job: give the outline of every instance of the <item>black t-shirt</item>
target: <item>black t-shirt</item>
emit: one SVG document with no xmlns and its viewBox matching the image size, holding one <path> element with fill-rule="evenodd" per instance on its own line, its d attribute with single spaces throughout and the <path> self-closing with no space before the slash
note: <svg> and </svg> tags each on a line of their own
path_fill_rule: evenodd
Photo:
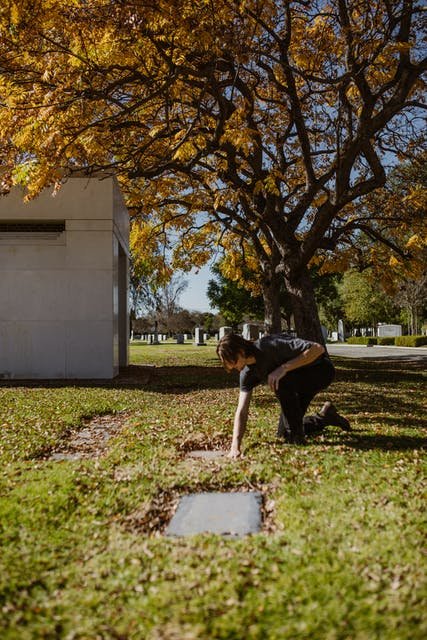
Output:
<svg viewBox="0 0 427 640">
<path fill-rule="evenodd" d="M 286 334 L 279 334 L 275 335 L 267 335 L 254 342 L 256 350 L 255 356 L 256 360 L 255 364 L 247 365 L 240 373 L 240 391 L 250 391 L 256 386 L 265 381 L 270 373 L 282 364 L 296 357 L 311 347 L 315 343 L 302 339 L 292 337 Z"/>
</svg>

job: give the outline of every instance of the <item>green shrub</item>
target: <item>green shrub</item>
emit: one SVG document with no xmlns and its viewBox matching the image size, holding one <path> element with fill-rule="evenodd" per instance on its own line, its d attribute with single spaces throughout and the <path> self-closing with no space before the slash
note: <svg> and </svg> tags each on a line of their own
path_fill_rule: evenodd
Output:
<svg viewBox="0 0 427 640">
<path fill-rule="evenodd" d="M 400 336 L 395 338 L 395 346 L 417 347 L 427 345 L 427 336 L 414 335 L 412 336 Z"/>
<path fill-rule="evenodd" d="M 355 336 L 347 339 L 347 343 L 351 344 L 366 345 L 376 345 L 377 343 L 377 338 L 373 337 L 355 337 Z"/>
<path fill-rule="evenodd" d="M 395 337 L 378 337 L 377 339 L 377 343 L 380 345 L 395 345 Z"/>
</svg>

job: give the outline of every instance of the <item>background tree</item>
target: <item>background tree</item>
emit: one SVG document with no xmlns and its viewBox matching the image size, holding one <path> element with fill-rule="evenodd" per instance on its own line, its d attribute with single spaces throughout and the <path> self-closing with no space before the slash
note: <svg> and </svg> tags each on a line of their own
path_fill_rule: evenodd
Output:
<svg viewBox="0 0 427 640">
<path fill-rule="evenodd" d="M 187 287 L 188 283 L 181 275 L 173 274 L 169 281 L 162 285 L 154 285 L 151 283 L 149 287 L 150 293 L 150 303 L 147 307 L 146 319 L 151 321 L 151 332 L 156 328 L 160 331 L 169 334 L 176 332 L 176 328 L 178 317 L 182 321 L 182 309 L 179 304 L 180 297 Z"/>
<path fill-rule="evenodd" d="M 359 327 L 375 327 L 378 322 L 392 321 L 398 319 L 398 312 L 391 299 L 372 278 L 372 274 L 367 271 L 361 272 L 350 270 L 344 274 L 342 281 L 339 286 L 339 291 L 343 304 L 346 319 L 354 326 Z"/>
<path fill-rule="evenodd" d="M 416 335 L 420 333 L 422 320 L 427 317 L 427 272 L 416 280 L 407 278 L 400 280 L 394 299 L 395 303 L 405 312 L 408 332 L 411 335 Z"/>
<path fill-rule="evenodd" d="M 134 262 L 131 257 L 129 272 L 129 299 L 130 321 L 130 331 L 136 331 L 135 322 L 144 312 L 155 307 L 155 299 L 149 283 L 148 279 L 137 273 Z"/>
<path fill-rule="evenodd" d="M 218 332 L 220 326 L 224 326 L 224 318 L 219 314 L 214 314 L 210 312 L 202 312 L 179 308 L 169 319 L 169 328 L 171 334 L 181 333 L 194 334 L 194 330 L 196 326 L 203 327 L 209 332 Z M 134 330 L 139 333 L 148 333 L 153 331 L 153 325 L 156 317 L 149 311 L 134 321 Z M 164 322 L 160 319 L 158 326 L 160 333 L 167 333 L 167 328 Z"/>
<path fill-rule="evenodd" d="M 182 294 L 188 286 L 188 282 L 180 275 L 174 274 L 166 284 L 160 287 L 155 291 L 156 305 L 156 311 L 157 319 L 162 321 L 167 329 L 167 333 L 171 331 L 170 323 L 174 315 L 180 310 L 179 301 Z"/>
<path fill-rule="evenodd" d="M 275 295 L 278 274 L 284 279 L 300 335 L 322 340 L 308 264 L 320 249 L 334 251 L 343 236 L 358 233 L 357 204 L 360 198 L 385 184 L 384 153 L 409 153 L 419 139 L 418 112 L 422 109 L 420 76 L 426 65 L 421 52 L 422 2 L 406 0 L 397 1 L 339 0 L 306 2 L 283 0 L 213 0 L 209 3 L 160 0 L 156 5 L 102 0 L 92 3 L 38 2 L 6 3 L 0 15 L 1 94 L 4 107 L 0 113 L 4 163 L 11 168 L 4 175 L 5 188 L 15 179 L 28 181 L 31 196 L 46 184 L 77 168 L 116 170 L 124 179 L 130 206 L 139 208 L 141 217 L 159 219 L 165 227 L 191 229 L 200 213 L 210 221 L 206 238 L 219 226 L 252 243 L 265 281 L 264 295 Z M 375 235 L 376 226 L 374 218 L 362 221 L 364 233 L 371 226 Z"/>
<path fill-rule="evenodd" d="M 216 277 L 208 282 L 207 295 L 212 306 L 218 309 L 223 317 L 226 323 L 232 326 L 234 330 L 237 330 L 237 326 L 246 319 L 254 319 L 261 320 L 264 316 L 264 310 L 262 297 L 251 295 L 248 290 L 240 286 L 234 281 L 225 277 L 222 273 L 219 265 L 215 265 L 212 270 Z"/>
<path fill-rule="evenodd" d="M 330 273 L 320 273 L 318 267 L 312 266 L 310 269 L 311 278 L 312 278 L 316 301 L 319 311 L 319 316 L 322 323 L 329 331 L 337 331 L 338 320 L 345 316 L 343 301 L 340 294 L 340 284 L 342 280 L 342 274 Z"/>
</svg>

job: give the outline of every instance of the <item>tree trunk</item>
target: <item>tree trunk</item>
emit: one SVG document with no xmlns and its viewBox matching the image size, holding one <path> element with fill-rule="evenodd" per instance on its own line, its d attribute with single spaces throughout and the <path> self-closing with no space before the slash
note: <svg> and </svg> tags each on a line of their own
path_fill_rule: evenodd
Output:
<svg viewBox="0 0 427 640">
<path fill-rule="evenodd" d="M 290 311 L 286 310 L 283 312 L 282 310 L 282 318 L 285 322 L 286 326 L 286 330 L 291 330 L 292 326 L 292 314 Z"/>
<path fill-rule="evenodd" d="M 264 281 L 263 286 L 264 315 L 265 331 L 270 334 L 281 332 L 281 315 L 279 291 L 280 291 L 280 283 L 278 274 L 275 274 L 267 280 Z"/>
<path fill-rule="evenodd" d="M 286 287 L 289 294 L 295 323 L 295 327 L 298 337 L 324 344 L 324 343 L 312 282 L 307 268 L 303 268 L 305 269 L 296 277 L 286 274 L 285 279 Z"/>
</svg>

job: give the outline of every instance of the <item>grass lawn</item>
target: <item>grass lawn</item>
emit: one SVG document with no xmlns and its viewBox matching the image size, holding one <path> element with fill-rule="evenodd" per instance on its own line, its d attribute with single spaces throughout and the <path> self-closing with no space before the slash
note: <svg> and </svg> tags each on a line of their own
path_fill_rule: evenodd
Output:
<svg viewBox="0 0 427 640">
<path fill-rule="evenodd" d="M 225 374 L 217 363 L 213 346 L 135 344 L 131 348 L 132 372 L 112 383 L 67 385 L 0 385 L 0 639 L 5 640 L 65 639 L 70 640 L 339 640 L 413 640 L 427 637 L 425 570 L 426 548 L 422 546 L 425 467 L 423 423 L 426 396 L 424 372 L 414 363 L 377 363 L 335 358 L 337 377 L 329 392 L 316 398 L 315 410 L 329 397 L 351 421 L 355 431 L 349 435 L 331 426 L 304 448 L 281 444 L 275 437 L 279 406 L 266 387 L 255 390 L 243 460 L 187 461 L 184 453 L 193 448 L 221 448 L 229 444 L 237 394 L 237 376 Z M 240 490 L 262 490 L 267 521 L 263 533 L 237 540 L 205 535 L 172 540 L 161 533 L 179 495 L 203 490 Z M 49 454 L 86 424 L 87 417 L 110 414 L 123 425 L 111 440 L 104 455 L 75 460 L 50 460 Z"/>
</svg>

